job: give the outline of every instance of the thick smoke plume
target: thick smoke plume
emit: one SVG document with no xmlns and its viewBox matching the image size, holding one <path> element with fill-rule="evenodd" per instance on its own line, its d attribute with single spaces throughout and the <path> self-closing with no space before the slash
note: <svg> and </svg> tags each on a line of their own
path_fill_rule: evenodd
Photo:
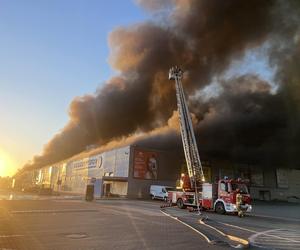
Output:
<svg viewBox="0 0 300 250">
<path fill-rule="evenodd" d="M 154 13 L 155 20 L 116 30 L 111 33 L 109 40 L 111 49 L 110 64 L 120 73 L 105 83 L 95 94 L 75 98 L 70 105 L 70 120 L 66 126 L 46 144 L 42 155 L 34 157 L 32 163 L 25 166 L 27 168 L 38 168 L 67 158 L 84 150 L 87 145 L 94 144 L 103 145 L 119 140 L 124 142 L 141 141 L 166 148 L 176 145 L 180 148 L 180 139 L 176 130 L 176 125 L 170 125 L 176 109 L 176 102 L 174 84 L 166 79 L 170 66 L 179 65 L 185 70 L 184 87 L 189 99 L 189 103 L 194 120 L 200 152 L 207 157 L 217 157 L 247 162 L 279 163 L 284 162 L 288 164 L 299 155 L 300 123 L 299 115 L 300 104 L 299 71 L 300 55 L 299 28 L 300 7 L 298 1 L 253 0 L 249 1 L 231 0 L 224 1 L 212 0 L 169 0 L 160 5 L 157 1 L 139 0 L 140 4 Z M 271 66 L 276 70 L 275 81 L 278 89 L 274 92 L 269 83 L 262 80 L 256 75 L 233 76 L 228 79 L 221 77 L 231 64 L 232 60 L 241 59 L 249 49 L 258 48 L 264 44 L 268 44 L 267 55 Z M 203 89 L 211 83 L 214 77 L 218 77 L 221 92 L 209 98 L 203 96 Z M 143 138 L 138 140 L 136 134 L 144 133 Z"/>
</svg>

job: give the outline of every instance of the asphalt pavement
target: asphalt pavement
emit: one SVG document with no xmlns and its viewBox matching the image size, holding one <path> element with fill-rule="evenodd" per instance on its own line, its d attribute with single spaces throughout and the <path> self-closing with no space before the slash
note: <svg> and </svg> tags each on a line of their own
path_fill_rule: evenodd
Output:
<svg viewBox="0 0 300 250">
<path fill-rule="evenodd" d="M 233 247 L 248 247 L 254 249 L 300 249 L 300 219 L 298 219 L 300 208 L 300 204 L 279 203 L 275 202 L 269 204 L 265 203 L 257 202 L 253 204 L 254 210 L 252 214 L 248 214 L 243 219 L 235 215 L 220 215 L 213 212 L 202 212 L 202 215 L 198 215 L 194 212 L 190 213 L 177 207 L 165 208 L 165 212 L 173 217 L 190 225 L 205 234 L 212 242 L 225 242 Z"/>
<path fill-rule="evenodd" d="M 222 249 L 222 247 L 207 243 L 198 233 L 166 216 L 160 210 L 159 206 L 160 202 L 155 202 L 120 200 L 107 200 L 90 202 L 86 202 L 82 200 L 70 199 L 49 200 L 43 199 L 41 200 L 4 200 L 0 201 L 0 249 L 26 249 L 30 250 L 39 249 L 154 249 L 199 249 L 203 248 L 212 249 Z"/>
<path fill-rule="evenodd" d="M 278 218 L 288 219 L 295 220 L 300 220 L 300 203 L 296 203 L 279 201 L 254 201 L 253 204 L 253 209 L 252 213 L 256 216 Z"/>
<path fill-rule="evenodd" d="M 219 215 L 212 212 L 203 212 L 202 215 L 173 207 L 159 209 L 163 202 L 159 201 L 132 200 L 122 199 L 106 199 L 87 202 L 77 196 L 35 196 L 18 194 L 14 196 L 7 195 L 0 200 L 0 250 L 9 249 L 135 249 L 229 249 L 233 248 L 268 249 L 300 249 L 300 218 L 297 212 L 300 208 L 300 204 L 274 203 L 268 203 L 260 202 L 254 203 L 254 212 L 243 219 L 233 215 Z"/>
</svg>

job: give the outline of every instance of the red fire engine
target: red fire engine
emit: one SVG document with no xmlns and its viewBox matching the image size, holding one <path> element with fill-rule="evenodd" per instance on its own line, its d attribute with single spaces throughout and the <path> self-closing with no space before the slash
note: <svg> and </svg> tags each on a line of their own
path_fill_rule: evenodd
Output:
<svg viewBox="0 0 300 250">
<path fill-rule="evenodd" d="M 240 180 L 230 180 L 226 178 L 220 180 L 215 184 L 206 183 L 204 176 L 201 162 L 196 141 L 191 118 L 188 108 L 181 81 L 184 72 L 176 66 L 171 68 L 169 72 L 169 79 L 175 81 L 176 94 L 179 117 L 181 136 L 187 165 L 188 175 L 183 175 L 181 179 L 182 189 L 184 191 L 169 191 L 168 197 L 169 201 L 181 208 L 188 206 L 195 206 L 199 209 L 212 209 L 221 214 L 228 212 L 237 212 L 236 201 L 236 195 L 238 191 L 242 196 L 242 209 L 246 211 L 251 211 L 250 198 L 246 184 Z"/>
<path fill-rule="evenodd" d="M 240 179 L 235 180 L 233 179 L 224 178 L 213 184 L 209 183 L 204 183 L 199 186 L 198 199 L 198 203 L 200 207 L 204 210 L 213 210 L 220 214 L 229 213 L 233 213 L 237 212 L 236 201 L 236 195 L 238 191 L 242 196 L 243 204 L 242 209 L 247 212 L 251 212 L 252 208 L 251 204 L 251 200 L 246 183 Z M 180 208 L 184 208 L 188 206 L 195 207 L 197 206 L 195 198 L 195 191 L 191 189 L 189 183 L 189 176 L 183 175 L 181 181 L 182 191 L 168 191 L 168 199 L 170 203 L 176 204 Z"/>
</svg>

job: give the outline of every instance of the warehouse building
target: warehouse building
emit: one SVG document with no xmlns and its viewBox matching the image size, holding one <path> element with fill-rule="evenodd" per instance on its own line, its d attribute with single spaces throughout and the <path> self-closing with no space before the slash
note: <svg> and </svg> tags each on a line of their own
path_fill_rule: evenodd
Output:
<svg viewBox="0 0 300 250">
<path fill-rule="evenodd" d="M 133 145 L 129 145 L 106 151 L 100 151 L 97 149 L 82 153 L 64 161 L 44 167 L 38 170 L 26 171 L 21 174 L 16 182 L 16 187 L 24 189 L 38 188 L 45 190 L 52 190 L 59 193 L 76 194 L 85 195 L 87 185 L 93 183 L 96 198 L 107 196 L 123 196 L 131 198 L 149 198 L 149 189 L 151 185 L 157 185 L 176 186 L 176 182 L 179 178 L 181 173 L 185 168 L 185 161 L 183 155 L 177 152 L 164 151 Z M 212 160 L 212 161 L 203 159 L 202 162 L 205 178 L 207 182 L 213 182 L 226 176 L 229 178 L 240 178 L 247 180 L 252 199 L 269 201 L 270 200 L 279 200 L 293 202 L 300 202 L 300 168 L 286 168 L 283 166 L 274 167 L 260 166 L 248 164 L 238 164 L 227 161 Z"/>
<path fill-rule="evenodd" d="M 93 184 L 95 197 L 112 196 L 124 196 L 134 198 L 148 198 L 150 186 L 155 184 L 160 185 L 175 186 L 180 172 L 180 159 L 175 153 L 144 148 L 132 145 L 122 147 L 103 152 L 97 152 L 97 150 L 82 153 L 64 161 L 32 171 L 28 175 L 32 176 L 31 181 L 31 185 L 39 187 L 42 189 L 50 189 L 56 192 L 63 193 L 78 194 L 85 195 L 87 184 Z"/>
</svg>

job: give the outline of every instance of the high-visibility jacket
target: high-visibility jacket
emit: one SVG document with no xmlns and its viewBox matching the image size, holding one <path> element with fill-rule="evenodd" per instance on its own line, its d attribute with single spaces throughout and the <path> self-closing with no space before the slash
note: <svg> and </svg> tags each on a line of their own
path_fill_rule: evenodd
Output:
<svg viewBox="0 0 300 250">
<path fill-rule="evenodd" d="M 236 196 L 236 205 L 241 205 L 242 203 L 242 195 L 239 193 L 237 193 Z"/>
</svg>

